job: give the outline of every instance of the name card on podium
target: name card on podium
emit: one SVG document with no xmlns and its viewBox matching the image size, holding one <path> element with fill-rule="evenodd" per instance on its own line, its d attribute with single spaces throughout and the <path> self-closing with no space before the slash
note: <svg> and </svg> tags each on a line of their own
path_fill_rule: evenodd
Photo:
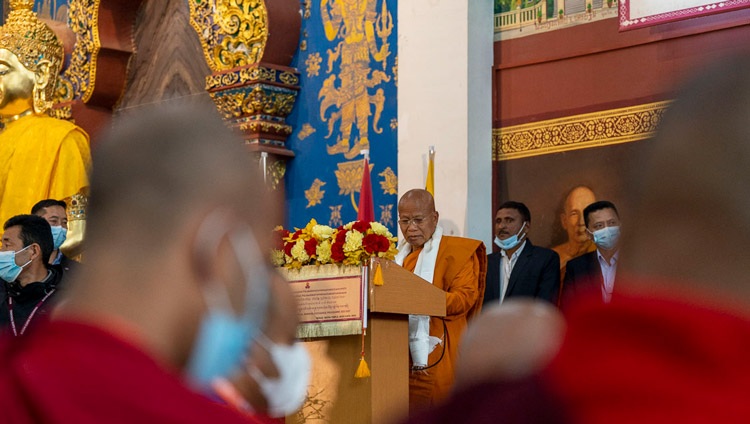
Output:
<svg viewBox="0 0 750 424">
<path fill-rule="evenodd" d="M 362 330 L 363 308 L 363 299 L 362 268 L 358 266 L 323 265 L 319 266 L 312 265 L 303 267 L 299 269 L 284 269 L 283 273 L 288 282 L 297 302 L 300 324 L 297 330 L 297 337 L 301 339 L 361 334 Z"/>
</svg>

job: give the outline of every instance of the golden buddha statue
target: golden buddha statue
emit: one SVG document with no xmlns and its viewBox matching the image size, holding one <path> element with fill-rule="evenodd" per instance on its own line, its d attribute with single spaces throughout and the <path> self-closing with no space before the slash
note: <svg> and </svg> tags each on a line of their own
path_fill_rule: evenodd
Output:
<svg viewBox="0 0 750 424">
<path fill-rule="evenodd" d="M 0 219 L 0 226 L 13 215 L 29 213 L 36 201 L 49 198 L 60 199 L 71 198 L 84 192 L 88 186 L 87 172 L 91 161 L 88 135 L 73 123 L 50 117 L 48 113 L 51 107 L 57 79 L 64 57 L 62 44 L 49 26 L 39 20 L 33 10 L 33 0 L 10 0 L 11 10 L 5 25 L 0 28 L 0 117 L 5 127 L 0 134 Z M 80 242 L 82 233 L 70 227 L 70 240 Z M 70 223 L 74 226 L 84 223 Z"/>
</svg>

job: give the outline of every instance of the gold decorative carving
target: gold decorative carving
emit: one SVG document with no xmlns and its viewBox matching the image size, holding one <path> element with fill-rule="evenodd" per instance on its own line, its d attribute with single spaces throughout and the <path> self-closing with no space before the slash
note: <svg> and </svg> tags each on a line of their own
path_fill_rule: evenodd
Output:
<svg viewBox="0 0 750 424">
<path fill-rule="evenodd" d="M 279 76 L 279 80 L 285 84 L 290 85 L 296 85 L 299 83 L 299 79 L 297 75 L 293 73 L 289 72 L 282 72 Z"/>
<path fill-rule="evenodd" d="M 100 0 L 70 0 L 69 7 L 69 26 L 76 36 L 76 42 L 70 58 L 69 65 L 58 80 L 54 102 L 59 103 L 79 99 L 84 102 L 88 102 L 94 91 L 96 79 L 96 65 L 98 53 L 101 47 L 98 26 Z"/>
<path fill-rule="evenodd" d="M 317 178 L 316 177 L 311 186 L 310 189 L 304 191 L 306 200 L 308 201 L 307 208 L 320 204 L 324 196 L 325 191 L 321 189 L 326 183 Z"/>
<path fill-rule="evenodd" d="M 652 136 L 670 102 L 664 101 L 579 115 L 501 128 L 493 128 L 493 161 L 499 161 L 599 146 L 636 141 Z"/>
<path fill-rule="evenodd" d="M 263 0 L 189 0 L 190 16 L 190 23 L 199 35 L 200 40 L 207 63 L 214 72 L 218 72 L 234 68 L 258 63 L 263 55 L 268 37 L 268 22 L 267 11 Z"/>
<path fill-rule="evenodd" d="M 310 136 L 311 135 L 316 132 L 315 128 L 310 125 L 309 123 L 304 123 L 297 136 L 299 140 L 303 140 Z"/>
<path fill-rule="evenodd" d="M 209 94 L 226 119 L 231 119 L 246 115 L 263 114 L 287 116 L 291 111 L 296 97 L 296 92 L 286 92 L 274 90 L 269 86 L 256 85 L 249 93 L 244 91 L 218 92 L 213 92 Z"/>
<path fill-rule="evenodd" d="M 384 171 L 377 175 L 384 177 L 380 184 L 384 194 L 397 194 L 398 190 L 398 179 L 396 175 L 393 170 L 388 166 Z"/>
<path fill-rule="evenodd" d="M 210 90 L 218 88 L 225 88 L 237 85 L 243 85 L 252 82 L 285 82 L 278 78 L 281 75 L 274 69 L 258 65 L 257 66 L 247 67 L 213 74 L 206 77 L 206 90 Z M 285 77 L 285 79 L 291 80 L 291 85 L 298 84 L 298 79 L 295 75 L 288 72 L 284 72 L 281 74 L 288 74 L 293 78 Z"/>
</svg>

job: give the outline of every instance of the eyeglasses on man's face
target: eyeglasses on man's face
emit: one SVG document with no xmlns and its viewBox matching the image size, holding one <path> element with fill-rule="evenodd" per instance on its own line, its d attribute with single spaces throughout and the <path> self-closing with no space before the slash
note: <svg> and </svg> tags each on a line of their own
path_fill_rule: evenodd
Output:
<svg viewBox="0 0 750 424">
<path fill-rule="evenodd" d="M 425 222 L 426 222 L 428 218 L 423 216 L 419 216 L 421 217 L 417 217 L 409 219 L 402 218 L 398 220 L 399 225 L 405 228 L 408 228 L 411 224 L 415 224 L 418 228 L 420 226 Z"/>
</svg>

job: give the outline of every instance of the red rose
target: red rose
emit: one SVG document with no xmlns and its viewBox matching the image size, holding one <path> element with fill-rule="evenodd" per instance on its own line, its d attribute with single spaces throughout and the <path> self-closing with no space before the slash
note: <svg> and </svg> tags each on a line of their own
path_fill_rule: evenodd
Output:
<svg viewBox="0 0 750 424">
<path fill-rule="evenodd" d="M 290 256 L 292 255 L 291 253 L 292 249 L 296 243 L 294 242 L 288 242 L 284 244 L 284 251 L 286 255 Z"/>
<path fill-rule="evenodd" d="M 340 242 L 336 242 L 332 244 L 331 249 L 331 258 L 334 262 L 339 263 L 343 262 L 345 258 L 345 254 L 343 248 L 343 242 L 339 243 Z"/>
<path fill-rule="evenodd" d="M 360 233 L 364 233 L 371 228 L 370 223 L 362 221 L 355 221 L 355 222 L 352 227 L 352 229 L 353 229 L 360 232 Z"/>
<path fill-rule="evenodd" d="M 304 248 L 306 252 L 310 257 L 315 256 L 316 252 L 316 249 L 318 242 L 316 239 L 311 239 L 304 242 Z"/>
<path fill-rule="evenodd" d="M 346 239 L 346 235 L 347 231 L 340 227 L 336 234 L 336 237 L 335 242 L 338 243 L 344 243 Z"/>
<path fill-rule="evenodd" d="M 369 234 L 364 237 L 362 242 L 364 249 L 368 254 L 372 254 L 378 252 L 386 252 L 390 247 L 390 243 L 386 237 L 381 235 Z"/>
<path fill-rule="evenodd" d="M 295 231 L 293 235 L 292 236 L 292 240 L 297 240 L 300 236 L 302 232 L 301 228 L 300 230 Z"/>
</svg>

